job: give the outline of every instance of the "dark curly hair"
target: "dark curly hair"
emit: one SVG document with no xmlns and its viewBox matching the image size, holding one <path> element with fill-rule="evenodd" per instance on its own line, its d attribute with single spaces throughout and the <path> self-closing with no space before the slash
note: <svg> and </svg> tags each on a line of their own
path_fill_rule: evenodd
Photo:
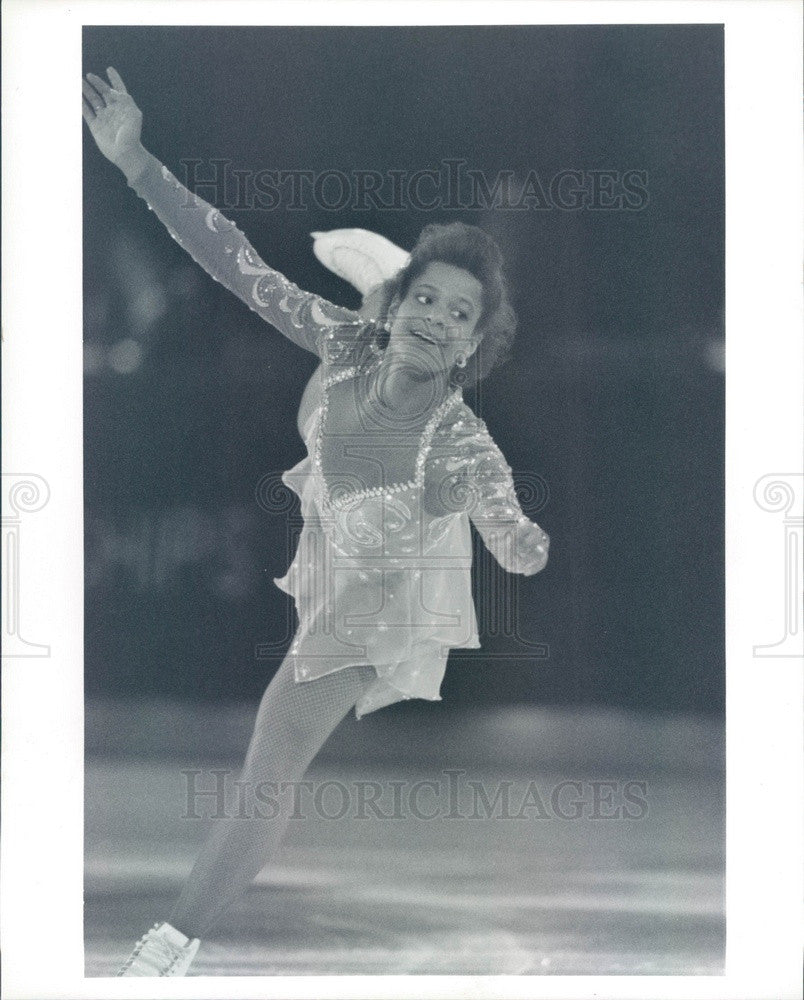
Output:
<svg viewBox="0 0 804 1000">
<path fill-rule="evenodd" d="M 466 270 L 481 283 L 483 308 L 475 330 L 482 340 L 464 368 L 454 368 L 450 378 L 451 384 L 464 388 L 472 386 L 510 358 L 510 349 L 516 332 L 517 318 L 509 299 L 508 287 L 503 271 L 503 257 L 499 247 L 492 237 L 478 227 L 455 221 L 445 224 L 429 223 L 422 231 L 405 266 L 391 278 L 385 281 L 372 296 L 376 303 L 375 315 L 379 317 L 378 328 L 370 330 L 383 348 L 387 343 L 388 333 L 383 330 L 381 324 L 387 317 L 393 298 L 404 299 L 411 285 L 432 262 L 446 263 Z"/>
</svg>

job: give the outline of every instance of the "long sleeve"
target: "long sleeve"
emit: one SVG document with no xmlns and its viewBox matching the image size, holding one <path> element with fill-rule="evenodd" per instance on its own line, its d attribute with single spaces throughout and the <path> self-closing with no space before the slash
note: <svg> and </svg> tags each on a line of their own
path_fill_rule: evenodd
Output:
<svg viewBox="0 0 804 1000">
<path fill-rule="evenodd" d="M 430 512 L 440 514 L 459 511 L 467 513 L 489 550 L 501 566 L 509 572 L 532 575 L 544 568 L 548 560 L 549 537 L 543 529 L 524 514 L 518 501 L 511 469 L 489 432 L 484 421 L 465 406 L 461 406 L 455 420 L 440 429 L 430 453 L 429 479 L 425 502 Z"/>
<path fill-rule="evenodd" d="M 190 191 L 156 158 L 149 153 L 146 168 L 128 184 L 147 203 L 177 242 L 217 281 L 237 296 L 262 318 L 298 346 L 317 355 L 325 362 L 341 361 L 362 321 L 356 312 L 336 305 L 312 293 L 303 290 L 263 262 L 243 233 L 214 207 Z"/>
</svg>

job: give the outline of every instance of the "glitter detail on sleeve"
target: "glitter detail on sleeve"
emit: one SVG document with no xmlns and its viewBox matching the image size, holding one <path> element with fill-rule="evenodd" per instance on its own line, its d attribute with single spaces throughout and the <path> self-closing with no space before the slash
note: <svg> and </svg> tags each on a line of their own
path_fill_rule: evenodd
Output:
<svg viewBox="0 0 804 1000">
<path fill-rule="evenodd" d="M 214 279 L 236 295 L 253 311 L 298 346 L 317 355 L 327 363 L 347 361 L 362 323 L 358 314 L 302 289 L 263 261 L 243 233 L 215 207 L 190 191 L 163 165 L 152 155 L 145 169 L 130 185 L 155 213 L 175 241 Z"/>
<path fill-rule="evenodd" d="M 510 572 L 531 575 L 543 569 L 548 559 L 549 537 L 543 529 L 524 514 L 518 500 L 511 468 L 489 432 L 485 422 L 464 405 L 458 409 L 455 419 L 441 427 L 431 453 L 426 500 L 432 514 L 460 511 L 467 513 L 489 550 L 502 567 Z"/>
</svg>

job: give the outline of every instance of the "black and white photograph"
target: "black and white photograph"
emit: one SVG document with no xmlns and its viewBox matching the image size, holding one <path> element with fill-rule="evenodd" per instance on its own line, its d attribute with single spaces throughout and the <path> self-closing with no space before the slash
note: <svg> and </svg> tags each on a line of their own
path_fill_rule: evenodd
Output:
<svg viewBox="0 0 804 1000">
<path fill-rule="evenodd" d="M 648 4 L 544 5 L 463 17 L 450 4 L 391 8 L 387 19 L 358 8 L 262 5 L 143 5 L 62 10 L 75 51 L 42 86 L 37 130 L 50 182 L 33 237 L 7 184 L 12 251 L 29 255 L 3 326 L 6 359 L 40 300 L 45 308 L 3 391 L 15 437 L 3 467 L 5 812 L 37 833 L 5 833 L 3 874 L 22 910 L 3 908 L 10 996 L 134 996 L 118 978 L 194 978 L 198 996 L 695 996 L 796 997 L 801 925 L 800 729 L 803 478 L 794 407 L 801 380 L 793 237 L 800 233 L 800 185 L 785 184 L 784 235 L 766 249 L 731 224 L 738 173 L 728 114 L 742 96 L 727 53 L 755 22 L 801 30 L 801 10 L 789 3 L 755 5 L 711 4 L 656 4 L 673 17 L 651 19 Z M 51 940 L 35 931 L 47 905 L 50 868 L 67 872 L 69 988 L 45 987 L 17 955 Z M 59 331 L 47 277 L 51 211 L 72 240 L 64 302 L 76 324 Z M 786 47 L 778 69 L 779 118 L 767 131 L 791 141 L 787 108 L 801 74 Z M 24 765 L 39 728 L 48 730 L 49 759 L 70 781 Z M 58 34 L 58 16 L 14 3 L 18 21 Z M 58 861 L 60 796 L 71 801 L 69 861 Z M 30 427 L 20 386 L 51 401 Z M 69 563 L 70 592 L 32 582 Z M 56 728 L 32 710 L 43 696 L 55 701 Z M 40 433 L 71 475 L 35 450 Z M 142 995 L 163 997 L 180 988 L 141 983 Z M 62 183 L 58 165 L 72 155 L 76 176 Z M 70 398 L 47 391 L 61 370 Z M 765 198 L 778 169 L 754 180 Z M 766 215 L 752 202 L 743 211 L 761 227 Z M 748 902 L 778 890 L 779 904 Z M 765 611 L 743 590 L 763 590 Z"/>
</svg>

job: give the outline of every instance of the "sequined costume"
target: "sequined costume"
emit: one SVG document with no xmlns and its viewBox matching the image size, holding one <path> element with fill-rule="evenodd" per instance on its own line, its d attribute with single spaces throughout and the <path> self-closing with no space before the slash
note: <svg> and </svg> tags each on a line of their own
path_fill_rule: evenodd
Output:
<svg viewBox="0 0 804 1000">
<path fill-rule="evenodd" d="M 308 455 L 281 478 L 300 497 L 303 526 L 293 562 L 275 584 L 294 598 L 299 624 L 291 646 L 296 682 L 305 682 L 353 664 L 371 664 L 378 676 L 355 707 L 356 718 L 405 698 L 438 699 L 450 648 L 480 648 L 471 589 L 471 520 L 497 561 L 509 572 L 533 574 L 546 564 L 549 539 L 540 527 L 524 515 L 516 499 L 511 470 L 486 428 L 455 388 L 420 427 L 403 429 L 392 423 L 369 427 L 359 403 L 365 382 L 382 362 L 381 352 L 366 364 L 367 319 L 298 287 L 262 261 L 240 230 L 214 207 L 192 194 L 151 155 L 143 172 L 129 182 L 186 251 L 214 277 L 295 344 L 317 355 L 322 362 L 304 392 L 297 425 Z"/>
</svg>

